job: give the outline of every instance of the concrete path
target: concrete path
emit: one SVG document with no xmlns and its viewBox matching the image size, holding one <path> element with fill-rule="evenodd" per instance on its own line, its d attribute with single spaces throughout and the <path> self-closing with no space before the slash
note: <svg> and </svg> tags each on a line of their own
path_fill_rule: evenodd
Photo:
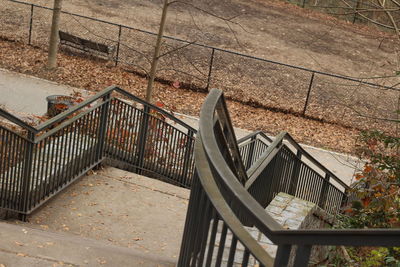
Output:
<svg viewBox="0 0 400 267">
<path fill-rule="evenodd" d="M 57 83 L 26 75 L 9 71 L 8 70 L 0 69 L 0 105 L 4 105 L 8 110 L 20 113 L 25 113 L 37 115 L 43 115 L 47 110 L 47 104 L 46 97 L 50 95 L 69 95 L 76 89 L 69 86 L 57 84 Z"/>
<path fill-rule="evenodd" d="M 29 113 L 37 115 L 41 115 L 45 113 L 47 108 L 46 96 L 51 95 L 62 94 L 67 95 L 73 92 L 74 88 L 68 86 L 60 85 L 56 83 L 41 79 L 1 69 L 0 70 L 0 104 L 5 105 L 7 109 L 17 112 Z M 360 161 L 356 158 L 348 155 L 325 150 L 306 145 L 302 146 L 313 156 L 345 182 L 351 184 L 355 168 L 360 166 Z M 198 118 L 184 115 L 180 115 L 180 118 L 190 125 L 197 129 L 198 125 Z M 249 131 L 241 129 L 236 129 L 237 138 L 247 135 Z M 81 89 L 75 89 L 81 91 L 85 95 L 85 91 Z"/>
</svg>

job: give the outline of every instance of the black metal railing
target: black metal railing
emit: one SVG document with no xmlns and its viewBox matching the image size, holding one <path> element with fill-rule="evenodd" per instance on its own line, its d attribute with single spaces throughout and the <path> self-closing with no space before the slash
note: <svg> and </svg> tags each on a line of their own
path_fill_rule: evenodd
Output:
<svg viewBox="0 0 400 267">
<path fill-rule="evenodd" d="M 239 150 L 244 164 L 247 171 L 257 162 L 267 149 L 270 144 L 272 143 L 272 139 L 265 134 L 261 131 L 256 131 L 238 140 Z"/>
<path fill-rule="evenodd" d="M 0 126 L 0 208 L 19 212 L 21 214 L 28 214 L 86 172 L 105 160 L 110 164 L 187 188 L 190 187 L 194 168 L 193 151 L 195 130 L 185 123 L 164 110 L 148 103 L 117 87 L 113 86 L 100 92 L 94 96 L 36 127 L 31 126 L 5 111 L 0 109 L 0 116 L 17 127 L 10 127 Z M 123 97 L 115 97 L 116 93 Z M 20 131 L 13 129 L 19 127 Z"/>
<path fill-rule="evenodd" d="M 308 266 L 312 247 L 316 245 L 325 246 L 339 245 L 348 246 L 400 246 L 400 229 L 336 230 L 332 229 L 302 230 L 291 230 L 285 229 L 279 224 L 266 212 L 258 199 L 254 198 L 243 183 L 247 184 L 253 181 L 243 174 L 244 166 L 237 158 L 239 151 L 236 143 L 223 96 L 221 90 L 212 90 L 206 100 L 201 110 L 200 125 L 195 144 L 195 157 L 196 169 L 191 192 L 178 266 L 237 266 L 289 266 Z M 287 150 L 285 145 L 271 145 L 267 157 L 262 160 L 277 163 L 280 157 L 288 161 L 293 158 Z M 250 229 L 255 229 L 262 235 L 278 247 L 276 255 L 270 255 L 251 233 Z M 255 181 L 262 179 L 268 180 L 270 175 L 260 175 Z M 286 134 L 282 134 L 274 143 L 279 144 Z M 260 191 L 266 192 L 269 188 L 262 187 Z M 295 192 L 304 188 L 299 186 Z M 267 169 L 272 164 L 265 164 Z"/>
<path fill-rule="evenodd" d="M 198 43 L 171 36 L 165 36 L 165 48 L 177 51 L 160 58 L 159 68 L 157 78 L 169 82 L 177 80 L 197 89 L 221 88 L 229 98 L 245 104 L 250 104 L 300 115 L 362 129 L 373 127 L 389 131 L 394 129 L 393 124 L 387 120 L 377 120 L 375 118 L 398 119 L 396 111 L 398 109 L 400 90 L 396 85 L 398 81 L 376 77 L 356 78 L 283 63 L 272 60 Z M 60 23 L 60 30 L 85 39 L 116 48 L 111 58 L 116 64 L 122 64 L 131 71 L 145 75 L 150 66 L 149 60 L 152 56 L 156 33 L 120 24 L 68 12 L 62 11 Z M 15 0 L 0 0 L 0 36 L 20 40 L 36 46 L 47 46 L 51 21 L 51 8 Z"/>
<path fill-rule="evenodd" d="M 269 146 L 262 157 L 248 170 L 249 180 L 245 186 L 254 198 L 264 207 L 270 203 L 277 193 L 284 192 L 314 203 L 329 213 L 335 214 L 339 212 L 342 206 L 348 202 L 348 194 L 350 187 L 346 184 L 314 158 L 306 151 L 286 132 L 281 132 Z"/>
</svg>

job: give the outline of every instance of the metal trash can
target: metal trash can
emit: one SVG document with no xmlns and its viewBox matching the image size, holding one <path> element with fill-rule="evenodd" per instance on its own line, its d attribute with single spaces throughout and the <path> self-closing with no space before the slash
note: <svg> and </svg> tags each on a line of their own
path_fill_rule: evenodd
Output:
<svg viewBox="0 0 400 267">
<path fill-rule="evenodd" d="M 47 103 L 47 115 L 51 118 L 59 114 L 68 109 L 74 105 L 74 101 L 73 97 L 69 96 L 61 95 L 53 95 L 46 97 Z"/>
</svg>

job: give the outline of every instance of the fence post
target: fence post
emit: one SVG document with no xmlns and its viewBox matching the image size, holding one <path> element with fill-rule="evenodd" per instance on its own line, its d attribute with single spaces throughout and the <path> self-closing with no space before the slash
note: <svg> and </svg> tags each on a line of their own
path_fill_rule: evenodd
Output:
<svg viewBox="0 0 400 267">
<path fill-rule="evenodd" d="M 146 105 L 144 105 L 143 112 L 143 116 L 139 130 L 139 136 L 137 144 L 138 149 L 137 158 L 137 173 L 140 174 L 142 173 L 142 170 L 144 166 L 144 162 L 145 152 L 146 142 L 149 123 L 150 114 L 150 107 Z"/>
<path fill-rule="evenodd" d="M 290 181 L 289 194 L 295 196 L 299 178 L 301 163 L 302 154 L 300 150 L 298 150 L 296 156 L 295 160 L 296 159 L 294 164 L 292 173 Z"/>
<path fill-rule="evenodd" d="M 29 191 L 31 175 L 32 171 L 32 163 L 34 148 L 34 140 L 35 134 L 29 130 L 28 134 L 28 138 L 29 142 L 27 144 L 25 149 L 23 173 L 22 193 L 22 195 L 20 195 L 20 212 L 21 210 L 20 216 L 22 221 L 26 221 L 26 214 L 25 214 L 29 209 L 29 207 L 28 207 L 30 191 Z"/>
<path fill-rule="evenodd" d="M 184 156 L 184 165 L 183 170 L 184 180 L 184 184 L 191 186 L 191 184 L 187 184 L 189 173 L 190 166 L 192 162 L 191 159 L 191 157 L 193 153 L 193 136 L 194 134 L 192 130 L 189 130 L 188 135 L 188 140 L 185 147 L 186 150 Z"/>
<path fill-rule="evenodd" d="M 353 23 L 352 21 L 353 25 L 356 21 L 358 13 L 357 12 L 358 9 L 360 4 L 360 0 L 357 0 L 356 6 L 354 10 Z"/>
<path fill-rule="evenodd" d="M 205 88 L 207 92 L 209 89 L 209 88 L 211 81 L 211 77 L 213 65 L 215 50 L 215 48 L 212 48 L 211 58 L 210 60 L 209 69 L 207 83 L 206 88 Z"/>
<path fill-rule="evenodd" d="M 33 20 L 33 12 L 34 6 L 35 5 L 31 4 L 30 17 L 29 31 L 28 40 L 28 44 L 31 45 L 32 28 Z"/>
<path fill-rule="evenodd" d="M 302 8 L 305 8 L 306 0 L 303 0 L 302 4 Z"/>
<path fill-rule="evenodd" d="M 322 185 L 321 192 L 319 200 L 319 204 L 318 204 L 323 210 L 325 207 L 328 191 L 330 178 L 330 175 L 328 174 L 326 174 Z"/>
<path fill-rule="evenodd" d="M 115 66 L 119 65 L 118 64 L 119 57 L 120 43 L 122 30 L 122 26 L 123 25 L 119 24 L 118 42 L 117 44 L 116 53 Z"/>
<path fill-rule="evenodd" d="M 308 90 L 306 98 L 304 107 L 302 113 L 303 117 L 304 116 L 308 105 L 310 94 L 312 87 L 315 74 L 315 72 L 312 72 L 312 74 Z"/>
<path fill-rule="evenodd" d="M 100 159 L 103 156 L 104 152 L 104 147 L 106 139 L 107 128 L 107 124 L 109 112 L 111 93 L 109 93 L 103 97 L 103 101 L 104 103 L 101 108 L 100 120 L 99 124 L 99 128 L 98 141 L 96 153 L 96 161 Z"/>
</svg>

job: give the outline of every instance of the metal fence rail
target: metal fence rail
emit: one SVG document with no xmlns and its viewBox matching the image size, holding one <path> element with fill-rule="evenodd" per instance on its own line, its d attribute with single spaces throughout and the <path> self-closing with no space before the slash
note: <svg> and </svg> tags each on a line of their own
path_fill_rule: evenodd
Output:
<svg viewBox="0 0 400 267">
<path fill-rule="evenodd" d="M 380 128 L 392 133 L 394 127 L 391 121 L 378 120 L 379 118 L 398 119 L 396 112 L 399 105 L 400 89 L 389 85 L 387 81 L 378 78 L 365 80 L 313 70 L 201 44 L 173 37 L 166 36 L 164 49 L 161 53 L 167 55 L 160 59 L 158 75 L 159 79 L 170 81 L 178 80 L 183 84 L 206 90 L 213 87 L 223 89 L 227 97 L 241 102 L 293 113 L 364 129 L 368 127 Z M 133 71 L 144 74 L 150 69 L 150 61 L 156 37 L 155 33 L 68 12 L 62 12 L 60 30 L 88 40 L 104 44 L 115 49 L 111 59 L 117 64 L 121 64 Z M 15 0 L 0 0 L 0 36 L 20 40 L 33 45 L 45 47 L 48 43 L 52 9 Z M 185 45 L 189 45 L 172 53 L 167 52 Z"/>
<path fill-rule="evenodd" d="M 0 110 L 0 116 L 20 127 L 23 131 L 19 134 L 14 131 L 0 125 L 0 208 L 16 211 L 22 214 L 28 214 L 41 205 L 51 197 L 92 168 L 105 160 L 110 164 L 160 179 L 179 186 L 190 188 L 194 165 L 192 153 L 195 130 L 169 113 L 140 99 L 117 87 L 112 86 L 83 102 L 36 127 L 31 127 L 5 111 Z M 120 94 L 124 98 L 117 98 L 116 94 Z"/>
<path fill-rule="evenodd" d="M 222 92 L 218 90 L 212 90 L 206 100 L 201 110 L 200 125 L 195 146 L 195 153 L 196 171 L 191 192 L 178 266 L 280 266 L 293 266 L 298 267 L 308 266 L 312 247 L 316 245 L 331 246 L 366 246 L 400 246 L 400 229 L 324 230 L 286 230 L 272 218 L 241 182 L 242 178 L 243 165 L 235 160 L 235 156 L 238 152 L 238 148 L 232 141 L 233 129 L 230 122 Z M 278 246 L 277 255 L 271 255 L 258 243 L 258 239 L 250 234 L 248 227 L 256 228 L 265 237 Z M 288 159 L 287 155 L 279 154 L 281 150 L 274 146 L 269 153 L 273 159 L 284 158 Z M 217 230 L 222 225 L 221 231 Z"/>
</svg>

